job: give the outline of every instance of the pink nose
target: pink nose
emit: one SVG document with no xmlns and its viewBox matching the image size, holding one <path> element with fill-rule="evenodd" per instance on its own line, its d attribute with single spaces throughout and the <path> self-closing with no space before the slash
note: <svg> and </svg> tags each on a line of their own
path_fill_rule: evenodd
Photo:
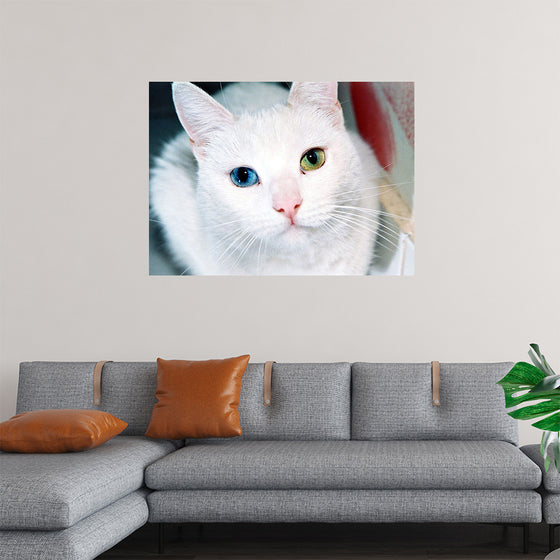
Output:
<svg viewBox="0 0 560 560">
<path fill-rule="evenodd" d="M 294 224 L 294 217 L 302 202 L 302 198 L 299 196 L 293 196 L 295 197 L 284 198 L 273 201 L 273 207 L 276 211 L 280 213 L 284 213 L 287 218 Z"/>
</svg>

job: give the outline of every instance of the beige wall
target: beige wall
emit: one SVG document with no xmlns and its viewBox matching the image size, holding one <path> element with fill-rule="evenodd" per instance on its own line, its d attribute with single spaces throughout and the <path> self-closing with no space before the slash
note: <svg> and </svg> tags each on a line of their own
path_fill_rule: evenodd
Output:
<svg viewBox="0 0 560 560">
<path fill-rule="evenodd" d="M 529 341 L 538 341 L 560 371 L 560 320 L 558 226 L 560 195 L 558 76 L 560 4 L 555 0 L 520 0 L 316 2 L 228 1 L 0 1 L 1 81 L 1 307 L 0 421 L 14 413 L 19 360 L 151 360 L 158 356 L 201 359 L 251 353 L 255 360 L 300 361 L 495 361 L 524 359 Z M 409 278 L 189 278 L 148 276 L 147 181 L 148 80 L 290 80 L 295 79 L 416 81 L 416 276 Z M 522 442 L 537 439 L 537 433 L 522 425 Z"/>
</svg>

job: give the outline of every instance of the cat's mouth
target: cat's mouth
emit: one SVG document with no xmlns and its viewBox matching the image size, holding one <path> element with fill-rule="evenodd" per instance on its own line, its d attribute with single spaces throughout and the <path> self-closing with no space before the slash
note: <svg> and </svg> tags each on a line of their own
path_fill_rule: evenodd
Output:
<svg viewBox="0 0 560 560">
<path fill-rule="evenodd" d="M 297 221 L 288 224 L 284 227 L 283 231 L 279 233 L 279 238 L 290 242 L 291 243 L 301 241 L 308 236 L 306 235 L 315 228 L 309 225 L 303 224 Z"/>
<path fill-rule="evenodd" d="M 275 239 L 281 243 L 287 242 L 291 245 L 294 243 L 300 243 L 304 242 L 308 239 L 309 235 L 318 230 L 321 229 L 322 223 L 317 223 L 317 220 L 311 220 L 306 216 L 295 215 L 281 222 L 277 222 L 273 230 L 270 230 L 266 235 L 270 240 Z"/>
<path fill-rule="evenodd" d="M 294 232 L 298 232 L 308 228 L 308 226 L 307 226 L 300 221 L 295 218 L 294 217 L 291 221 L 286 224 L 284 231 L 285 234 L 289 234 L 292 235 L 296 233 Z"/>
</svg>

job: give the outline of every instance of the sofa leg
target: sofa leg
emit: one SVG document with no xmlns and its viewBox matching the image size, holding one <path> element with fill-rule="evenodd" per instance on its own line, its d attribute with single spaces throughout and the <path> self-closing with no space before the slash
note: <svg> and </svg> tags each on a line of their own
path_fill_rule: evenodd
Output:
<svg viewBox="0 0 560 560">
<path fill-rule="evenodd" d="M 527 523 L 523 524 L 523 552 L 524 554 L 528 554 L 529 550 L 529 525 L 530 524 Z"/>
<path fill-rule="evenodd" d="M 555 530 L 558 525 L 554 524 L 550 524 L 548 525 L 549 529 L 549 552 L 552 552 L 555 548 Z"/>
<path fill-rule="evenodd" d="M 164 523 L 159 523 L 158 528 L 158 553 L 160 554 L 164 554 L 165 546 L 165 527 Z"/>
</svg>

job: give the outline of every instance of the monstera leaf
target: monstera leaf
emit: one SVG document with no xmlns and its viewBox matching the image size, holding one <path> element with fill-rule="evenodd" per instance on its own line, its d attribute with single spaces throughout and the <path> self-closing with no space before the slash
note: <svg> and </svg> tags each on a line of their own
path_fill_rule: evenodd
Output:
<svg viewBox="0 0 560 560">
<path fill-rule="evenodd" d="M 541 453 L 545 459 L 545 469 L 548 470 L 551 463 L 551 451 L 556 469 L 560 472 L 560 375 L 556 375 L 541 352 L 537 344 L 530 344 L 529 357 L 533 363 L 521 362 L 516 363 L 506 376 L 497 383 L 504 389 L 507 413 L 515 419 L 524 420 L 542 418 L 531 425 L 544 431 L 541 442 Z"/>
</svg>

